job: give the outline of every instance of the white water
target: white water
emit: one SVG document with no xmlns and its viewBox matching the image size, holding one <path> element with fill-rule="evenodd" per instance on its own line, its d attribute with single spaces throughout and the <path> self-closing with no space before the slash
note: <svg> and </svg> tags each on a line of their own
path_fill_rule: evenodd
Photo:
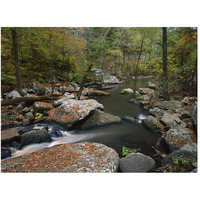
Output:
<svg viewBox="0 0 200 200">
<path fill-rule="evenodd" d="M 17 157 L 29 154 L 33 152 L 35 152 L 43 149 L 48 147 L 52 147 L 56 145 L 70 143 L 78 142 L 81 141 L 86 140 L 95 136 L 96 136 L 95 132 L 94 134 L 73 134 L 73 131 L 69 132 L 70 131 L 62 131 L 62 137 L 53 137 L 52 140 L 54 140 L 50 143 L 46 143 L 34 144 L 28 145 L 23 148 L 20 150 L 16 151 L 12 153 L 12 157 Z"/>
</svg>

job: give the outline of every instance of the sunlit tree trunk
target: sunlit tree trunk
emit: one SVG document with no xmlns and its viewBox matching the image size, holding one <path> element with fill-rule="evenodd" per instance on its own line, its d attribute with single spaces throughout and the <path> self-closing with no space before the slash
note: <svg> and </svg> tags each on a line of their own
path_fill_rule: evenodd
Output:
<svg viewBox="0 0 200 200">
<path fill-rule="evenodd" d="M 18 51 L 17 36 L 17 32 L 16 28 L 12 28 L 11 31 L 12 29 L 12 38 L 13 44 L 14 56 L 15 66 L 16 72 L 17 84 L 17 88 L 18 92 L 22 95 L 22 84 L 20 70 L 18 56 Z"/>
</svg>

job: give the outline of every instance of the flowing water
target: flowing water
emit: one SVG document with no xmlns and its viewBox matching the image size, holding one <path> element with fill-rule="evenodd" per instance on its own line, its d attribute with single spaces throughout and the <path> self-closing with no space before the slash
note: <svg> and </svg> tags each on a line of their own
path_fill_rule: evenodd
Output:
<svg viewBox="0 0 200 200">
<path fill-rule="evenodd" d="M 50 143 L 46 143 L 29 145 L 18 151 L 16 151 L 11 155 L 14 157 L 28 154 L 32 152 L 40 150 L 44 148 L 49 147 L 60 144 L 86 141 L 103 143 L 104 144 L 115 149 L 121 157 L 121 151 L 123 146 L 135 149 L 147 155 L 152 155 L 155 151 L 150 147 L 156 143 L 161 134 L 152 132 L 143 126 L 142 121 L 148 115 L 148 111 L 141 108 L 140 105 L 128 102 L 128 100 L 134 98 L 134 94 L 130 94 L 124 95 L 120 94 L 121 89 L 126 88 L 135 88 L 135 80 L 130 80 L 114 88 L 105 90 L 110 93 L 110 96 L 102 96 L 97 98 L 98 102 L 103 104 L 105 108 L 105 111 L 111 114 L 119 116 L 122 118 L 126 116 L 135 117 L 139 119 L 135 124 L 128 122 L 124 120 L 120 123 L 99 127 L 89 129 L 85 130 L 79 130 L 67 131 L 62 127 L 55 124 L 51 124 L 51 126 L 59 126 L 62 131 L 63 137 L 55 138 L 51 138 L 54 140 Z M 143 87 L 147 87 L 147 82 L 150 80 L 138 80 L 137 82 L 136 89 Z M 39 124 L 43 126 L 48 124 Z"/>
</svg>

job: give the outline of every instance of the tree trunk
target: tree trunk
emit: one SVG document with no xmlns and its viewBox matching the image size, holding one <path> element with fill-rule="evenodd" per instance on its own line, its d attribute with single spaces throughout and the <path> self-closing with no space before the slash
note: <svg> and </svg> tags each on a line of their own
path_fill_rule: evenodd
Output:
<svg viewBox="0 0 200 200">
<path fill-rule="evenodd" d="M 138 58 L 136 65 L 135 72 L 135 89 L 136 91 L 136 86 L 137 82 L 136 84 L 137 80 L 137 74 L 138 66 L 140 58 L 142 51 L 143 46 L 144 36 L 143 39 L 142 39 L 139 53 Z"/>
<path fill-rule="evenodd" d="M 167 28 L 165 27 L 161 28 L 163 29 L 163 96 L 165 100 L 169 100 L 168 89 L 168 79 L 167 75 L 168 77 L 167 72 Z"/>
<path fill-rule="evenodd" d="M 12 29 L 12 37 L 13 45 L 14 55 L 15 67 L 16 71 L 17 85 L 17 89 L 20 94 L 23 95 L 22 92 L 22 85 L 20 71 L 19 65 L 18 54 L 18 50 L 17 37 L 17 33 L 16 28 L 12 28 L 11 31 Z"/>
<path fill-rule="evenodd" d="M 93 65 L 91 64 L 90 64 L 87 71 L 86 72 L 82 79 L 82 81 L 80 85 L 80 88 L 77 95 L 76 99 L 79 100 L 80 100 L 80 99 L 84 85 L 89 72 L 91 71 Z"/>
<path fill-rule="evenodd" d="M 57 97 L 47 96 L 39 96 L 37 97 L 25 97 L 17 98 L 9 100 L 5 100 L 1 101 L 1 106 L 12 105 L 17 104 L 24 101 L 27 102 L 41 101 L 48 100 L 55 100 L 59 99 Z"/>
</svg>

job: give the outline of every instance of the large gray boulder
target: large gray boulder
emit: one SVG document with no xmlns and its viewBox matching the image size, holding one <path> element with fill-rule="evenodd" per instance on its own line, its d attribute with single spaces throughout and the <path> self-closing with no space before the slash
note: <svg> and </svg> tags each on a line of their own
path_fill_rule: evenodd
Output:
<svg viewBox="0 0 200 200">
<path fill-rule="evenodd" d="M 120 170 L 123 172 L 145 172 L 149 171 L 155 167 L 155 161 L 150 157 L 140 153 L 132 153 L 130 154 L 124 158 L 121 158 L 120 161 Z"/>
<path fill-rule="evenodd" d="M 156 118 L 150 115 L 145 119 L 143 120 L 143 124 L 150 129 L 154 131 L 157 131 L 158 128 L 157 127 L 158 122 Z"/>
<path fill-rule="evenodd" d="M 182 128 L 184 129 L 171 129 L 165 133 L 164 137 L 166 142 L 169 146 L 170 150 L 173 151 L 178 150 L 186 144 L 189 144 L 193 143 L 193 137 L 195 137 L 194 132 L 187 128 Z"/>
<path fill-rule="evenodd" d="M 172 100 L 170 101 L 165 101 L 158 103 L 157 107 L 160 107 L 158 108 L 165 110 L 169 110 L 167 111 L 171 113 L 175 112 L 179 112 L 181 108 L 182 107 L 181 102 Z"/>
<path fill-rule="evenodd" d="M 161 117 L 161 122 L 170 128 L 176 129 L 185 128 L 186 126 L 185 122 L 184 122 L 175 114 L 171 114 L 167 112 L 165 113 L 164 114 L 162 118 Z"/>
<path fill-rule="evenodd" d="M 60 106 L 62 103 L 71 99 L 75 98 L 74 94 L 67 94 L 69 95 L 65 95 L 65 97 L 57 100 L 53 102 L 53 106 L 56 107 Z"/>
<path fill-rule="evenodd" d="M 33 104 L 33 108 L 35 113 L 44 113 L 42 112 L 47 111 L 51 109 L 52 107 L 53 106 L 49 103 L 43 102 L 38 102 L 40 101 L 36 102 Z"/>
<path fill-rule="evenodd" d="M 51 138 L 47 130 L 47 129 L 43 128 L 45 129 L 37 130 L 33 130 L 25 133 L 21 135 L 20 140 L 20 142 L 21 146 L 25 146 L 30 144 L 39 143 L 47 142 L 51 141 Z"/>
<path fill-rule="evenodd" d="M 11 99 L 20 98 L 21 96 L 17 91 L 14 91 L 10 92 L 7 96 L 7 98 Z"/>
<path fill-rule="evenodd" d="M 2 130 L 1 133 L 1 141 L 2 143 L 11 141 L 16 139 L 19 138 L 20 134 L 19 136 L 18 129 L 16 128 L 9 128 L 11 129 Z"/>
<path fill-rule="evenodd" d="M 165 113 L 166 111 L 163 110 L 156 107 L 154 108 L 149 110 L 149 114 L 153 115 L 154 117 L 158 118 L 162 117 Z"/>
<path fill-rule="evenodd" d="M 106 84 L 118 84 L 119 83 L 119 79 L 115 76 L 109 75 L 104 75 L 103 79 L 103 83 Z"/>
<path fill-rule="evenodd" d="M 84 172 L 95 172 L 99 173 L 110 172 L 117 172 L 119 164 L 119 157 L 115 150 L 106 146 L 102 144 L 96 143 L 86 142 L 82 143 L 63 144 L 44 149 L 21 157 L 16 158 L 12 158 L 9 160 L 1 162 L 1 166 L 2 172 L 63 172 L 71 172 L 75 173 L 79 172 L 83 173 Z"/>
<path fill-rule="evenodd" d="M 107 125 L 108 124 L 121 122 L 121 121 L 120 117 L 109 114 L 104 112 L 97 109 L 97 110 L 92 111 L 91 113 L 86 120 L 85 119 L 83 123 L 82 123 L 80 127 L 83 129 L 99 126 Z"/>
<path fill-rule="evenodd" d="M 191 106 L 190 113 L 190 114 L 193 120 L 195 125 L 197 125 L 197 102 L 196 102 Z"/>
<path fill-rule="evenodd" d="M 49 113 L 49 119 L 57 122 L 67 126 L 68 125 L 70 126 L 75 123 L 83 119 L 90 114 L 91 111 L 98 109 L 104 109 L 104 106 L 93 99 L 85 100 L 77 100 L 71 99 L 67 101 L 62 102 L 64 103 L 63 104 L 56 108 L 52 109 Z"/>
</svg>

